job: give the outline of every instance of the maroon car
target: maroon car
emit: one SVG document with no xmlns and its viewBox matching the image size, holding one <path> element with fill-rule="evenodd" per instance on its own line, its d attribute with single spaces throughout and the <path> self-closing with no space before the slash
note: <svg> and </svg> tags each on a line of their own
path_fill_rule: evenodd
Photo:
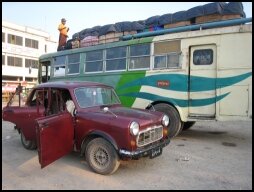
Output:
<svg viewBox="0 0 254 192">
<path fill-rule="evenodd" d="M 162 153 L 162 148 L 169 144 L 168 130 L 167 127 L 169 120 L 168 116 L 160 112 L 151 110 L 144 110 L 122 107 L 118 97 L 112 87 L 102 84 L 91 82 L 52 82 L 37 85 L 30 93 L 24 106 L 11 106 L 11 100 L 3 110 L 3 120 L 13 122 L 16 128 L 21 135 L 21 142 L 26 149 L 38 149 L 39 162 L 42 168 L 48 165 L 54 161 L 74 150 L 80 152 L 85 158 L 89 166 L 96 172 L 102 174 L 110 174 L 116 171 L 120 163 L 119 160 L 138 159 L 145 156 L 156 157 Z M 66 103 L 71 102 L 74 108 L 70 110 Z M 22 91 L 20 87 L 16 91 L 19 95 Z"/>
</svg>

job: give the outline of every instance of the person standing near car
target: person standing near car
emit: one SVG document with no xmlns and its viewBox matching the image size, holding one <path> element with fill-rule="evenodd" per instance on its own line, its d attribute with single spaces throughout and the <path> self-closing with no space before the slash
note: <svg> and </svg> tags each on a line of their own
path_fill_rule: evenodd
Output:
<svg viewBox="0 0 254 192">
<path fill-rule="evenodd" d="M 60 33 L 59 36 L 59 40 L 58 47 L 57 51 L 63 50 L 64 46 L 65 47 L 67 40 L 68 34 L 67 36 L 69 29 L 70 28 L 65 25 L 66 23 L 66 19 L 64 18 L 61 19 L 61 24 L 59 24 L 58 29 Z"/>
</svg>

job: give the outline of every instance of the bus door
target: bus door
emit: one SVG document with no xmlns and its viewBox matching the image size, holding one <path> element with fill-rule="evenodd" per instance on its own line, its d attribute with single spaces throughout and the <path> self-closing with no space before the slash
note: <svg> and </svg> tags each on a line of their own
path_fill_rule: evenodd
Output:
<svg viewBox="0 0 254 192">
<path fill-rule="evenodd" d="M 189 116 L 200 117 L 206 117 L 211 118 L 215 117 L 216 95 L 216 73 L 216 54 L 217 56 L 216 49 L 216 45 L 212 44 L 211 45 L 193 46 L 190 49 L 190 60 L 189 83 Z"/>
</svg>

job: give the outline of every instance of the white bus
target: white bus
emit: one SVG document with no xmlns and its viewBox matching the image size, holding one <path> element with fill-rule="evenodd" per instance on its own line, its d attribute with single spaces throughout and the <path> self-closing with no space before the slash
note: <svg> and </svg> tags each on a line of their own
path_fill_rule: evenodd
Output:
<svg viewBox="0 0 254 192">
<path fill-rule="evenodd" d="M 145 109 L 158 110 L 164 112 L 170 116 L 169 133 L 170 137 L 173 137 L 180 133 L 182 129 L 187 129 L 193 125 L 196 121 L 211 120 L 216 120 L 220 121 L 229 120 L 252 120 L 252 23 L 222 27 L 218 27 L 207 29 L 193 30 L 167 34 L 148 36 L 147 34 L 143 37 L 127 40 L 62 51 L 43 55 L 40 57 L 39 76 L 39 82 L 51 81 L 76 80 L 102 82 L 110 85 L 114 87 L 122 102 L 125 106 Z"/>
</svg>

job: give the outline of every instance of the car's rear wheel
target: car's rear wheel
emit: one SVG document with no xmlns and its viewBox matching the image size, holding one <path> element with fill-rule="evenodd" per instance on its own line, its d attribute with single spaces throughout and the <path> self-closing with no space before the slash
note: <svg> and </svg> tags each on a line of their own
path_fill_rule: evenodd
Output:
<svg viewBox="0 0 254 192">
<path fill-rule="evenodd" d="M 120 164 L 118 155 L 116 151 L 112 145 L 109 142 L 102 138 L 95 138 L 89 142 L 86 148 L 85 153 L 86 160 L 89 166 L 97 173 L 105 175 L 114 173 L 116 171 Z"/>
<path fill-rule="evenodd" d="M 22 144 L 24 147 L 25 148 L 29 150 L 33 150 L 37 148 L 37 146 L 35 142 L 30 140 L 27 140 L 24 135 L 22 131 L 21 132 L 21 140 Z"/>
</svg>

